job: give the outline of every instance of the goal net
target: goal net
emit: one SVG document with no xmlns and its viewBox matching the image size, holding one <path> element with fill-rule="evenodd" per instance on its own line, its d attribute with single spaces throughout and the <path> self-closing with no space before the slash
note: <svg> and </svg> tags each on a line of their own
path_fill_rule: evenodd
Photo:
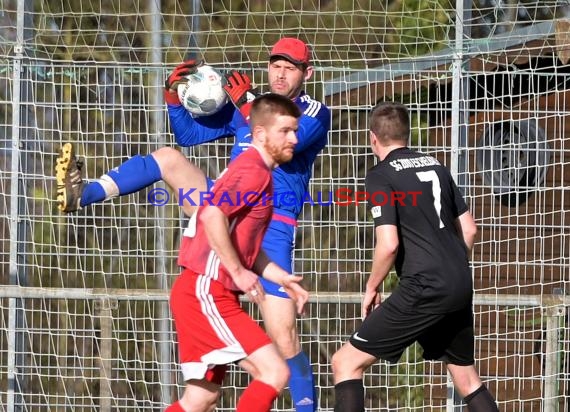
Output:
<svg viewBox="0 0 570 412">
<path fill-rule="evenodd" d="M 0 410 L 162 410 L 180 396 L 183 388 L 167 294 L 179 270 L 175 263 L 184 217 L 173 199 L 159 208 L 148 199 L 151 189 L 166 188 L 162 182 L 135 194 L 92 205 L 70 215 L 59 214 L 55 201 L 54 160 L 62 143 L 73 142 L 84 162 L 84 178 L 92 181 L 130 157 L 174 144 L 162 95 L 164 79 L 179 62 L 196 57 L 221 70 L 236 69 L 250 73 L 258 88 L 267 91 L 266 65 L 271 45 L 282 36 L 298 37 L 310 44 L 315 71 L 306 84 L 307 92 L 330 107 L 333 115 L 328 144 L 315 163 L 308 201 L 299 220 L 295 253 L 295 272 L 303 275 L 313 297 L 306 314 L 298 323 L 303 348 L 310 356 L 318 386 L 320 411 L 332 411 L 334 399 L 330 358 L 360 323 L 360 301 L 370 268 L 375 238 L 365 202 L 355 194 L 363 189 L 365 172 L 376 163 L 368 142 L 368 111 L 381 99 L 407 103 L 412 115 L 411 147 L 435 156 L 449 167 L 467 200 L 480 230 L 471 258 L 475 286 L 476 368 L 504 411 L 551 411 L 568 407 L 570 352 L 566 293 L 570 266 L 568 120 L 570 58 L 569 7 L 558 1 L 479 0 L 456 2 L 445 0 L 343 1 L 339 0 L 239 1 L 56 1 L 1 0 L 0 19 L 0 231 L 0 357 L 4 370 L 0 384 Z M 462 404 L 441 364 L 423 361 L 421 348 L 414 344 L 394 366 L 380 361 L 365 374 L 366 410 L 461 410 Z M 181 151 L 213 178 L 225 168 L 233 139 L 229 138 Z M 219 405 L 219 411 L 232 411 L 249 378 L 232 365 Z M 287 390 L 275 403 L 275 411 L 294 411 Z M 398 281 L 392 273 L 382 288 L 388 294 Z M 257 309 L 244 302 L 246 309 L 259 320 Z"/>
</svg>

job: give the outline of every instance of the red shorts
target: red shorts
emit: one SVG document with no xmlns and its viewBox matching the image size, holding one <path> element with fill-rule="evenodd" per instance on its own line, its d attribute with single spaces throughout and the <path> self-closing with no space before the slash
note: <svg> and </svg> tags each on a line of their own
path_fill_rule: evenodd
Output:
<svg viewBox="0 0 570 412">
<path fill-rule="evenodd" d="M 258 349 L 270 343 L 270 339 L 263 330 L 241 307 L 236 293 L 225 288 L 222 284 L 203 275 L 198 275 L 190 270 L 184 270 L 176 280 L 171 290 L 170 305 L 176 328 L 179 350 L 179 360 L 185 380 L 205 378 L 220 385 L 224 376 L 226 364 L 243 359 Z"/>
</svg>

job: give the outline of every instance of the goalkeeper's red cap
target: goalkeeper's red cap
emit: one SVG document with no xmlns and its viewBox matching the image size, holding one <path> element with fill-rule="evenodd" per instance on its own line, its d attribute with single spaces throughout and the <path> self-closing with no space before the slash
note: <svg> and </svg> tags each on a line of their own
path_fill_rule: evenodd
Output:
<svg viewBox="0 0 570 412">
<path fill-rule="evenodd" d="M 283 37 L 273 47 L 270 54 L 270 59 L 277 56 L 282 57 L 295 64 L 310 65 L 310 51 L 307 45 L 302 41 L 298 39 L 289 37 Z"/>
</svg>

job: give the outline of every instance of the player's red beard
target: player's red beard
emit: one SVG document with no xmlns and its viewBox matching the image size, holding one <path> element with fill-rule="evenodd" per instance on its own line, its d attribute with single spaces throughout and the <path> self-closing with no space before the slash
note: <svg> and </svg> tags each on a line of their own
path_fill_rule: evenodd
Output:
<svg viewBox="0 0 570 412">
<path fill-rule="evenodd" d="M 274 145 L 267 141 L 265 145 L 265 150 L 269 153 L 276 163 L 280 164 L 288 162 L 292 159 L 294 151 L 294 145 L 288 145 L 284 147 L 278 147 Z"/>
</svg>

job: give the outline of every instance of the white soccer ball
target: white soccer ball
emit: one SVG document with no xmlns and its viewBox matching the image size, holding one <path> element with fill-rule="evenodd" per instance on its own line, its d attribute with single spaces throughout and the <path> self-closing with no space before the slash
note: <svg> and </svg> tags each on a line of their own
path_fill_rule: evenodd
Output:
<svg viewBox="0 0 570 412">
<path fill-rule="evenodd" d="M 197 67 L 197 72 L 186 76 L 187 82 L 179 85 L 177 89 L 179 99 L 184 107 L 195 117 L 211 115 L 217 112 L 227 103 L 228 99 L 226 94 L 223 89 L 223 76 L 211 66 L 205 65 Z"/>
</svg>

